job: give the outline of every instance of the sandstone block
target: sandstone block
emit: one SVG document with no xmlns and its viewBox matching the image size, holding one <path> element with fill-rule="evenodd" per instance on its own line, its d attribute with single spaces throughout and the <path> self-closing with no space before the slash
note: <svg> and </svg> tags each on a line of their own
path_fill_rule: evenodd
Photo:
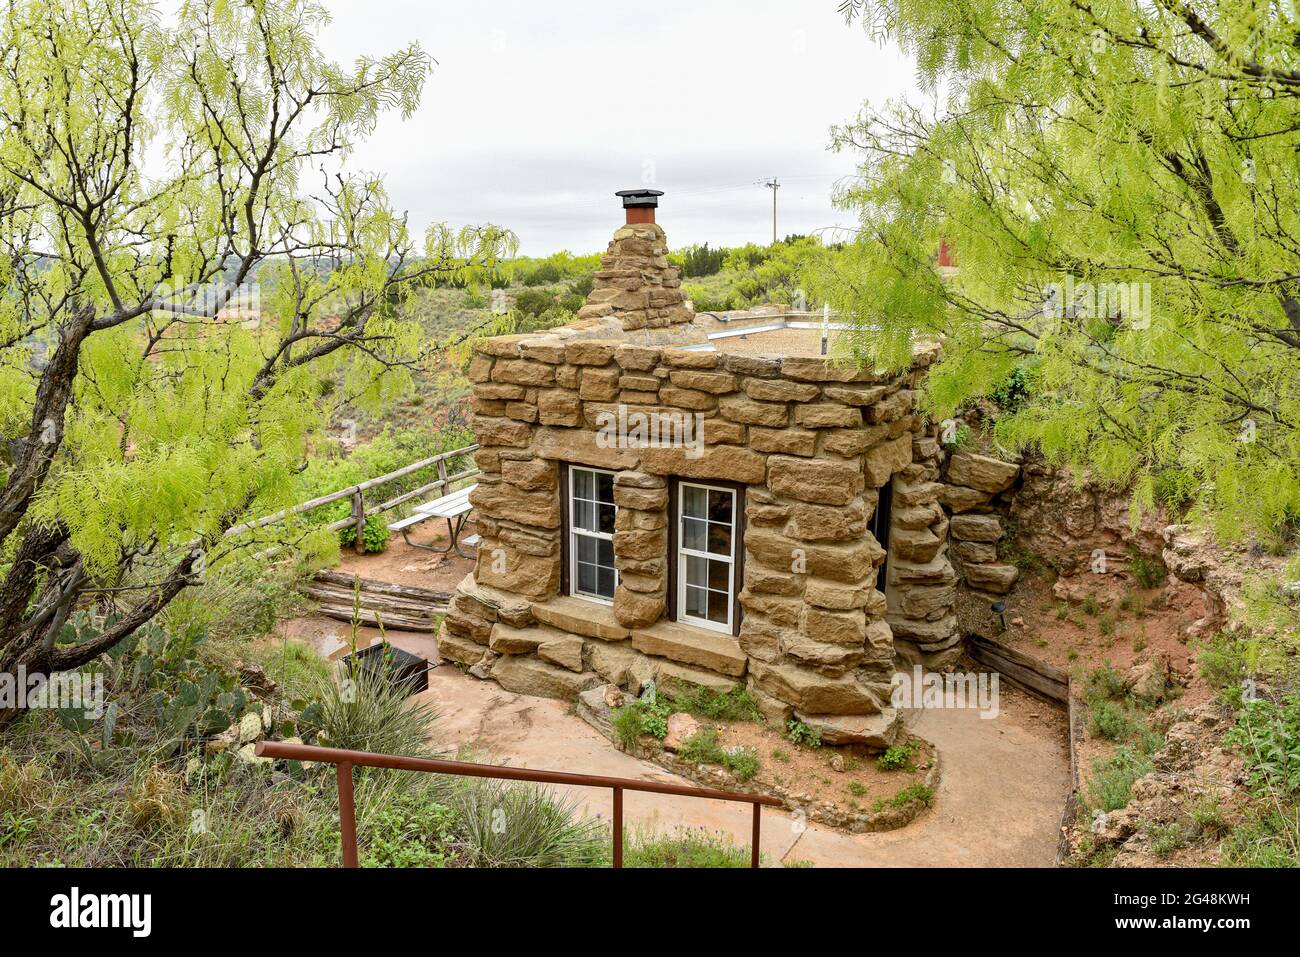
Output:
<svg viewBox="0 0 1300 957">
<path fill-rule="evenodd" d="M 811 460 L 774 455 L 769 461 L 770 469 L 769 486 L 774 493 L 803 501 L 833 505 L 847 505 L 862 491 L 862 476 L 851 463 L 827 460 Z"/>
<path fill-rule="evenodd" d="M 719 409 L 722 415 L 731 421 L 749 425 L 755 425 L 771 427 L 786 427 L 789 422 L 789 409 L 783 404 L 756 402 L 747 398 L 729 397 L 719 401 Z"/>
<path fill-rule="evenodd" d="M 812 457 L 816 452 L 817 432 L 801 429 L 774 429 L 754 427 L 749 430 L 748 446 L 757 452 L 782 454 Z"/>
<path fill-rule="evenodd" d="M 503 688 L 514 693 L 567 700 L 573 700 L 584 690 L 601 682 L 595 673 L 576 674 L 566 668 L 560 668 L 536 658 L 523 656 L 501 656 L 492 666 L 491 675 Z"/>
<path fill-rule="evenodd" d="M 968 451 L 959 451 L 950 458 L 948 466 L 948 481 L 954 485 L 963 486 L 994 494 L 1005 490 L 1013 484 L 1020 470 L 1018 465 Z"/>
<path fill-rule="evenodd" d="M 816 403 L 795 406 L 795 420 L 797 424 L 809 428 L 854 428 L 862 425 L 862 413 L 856 408 L 834 403 Z"/>
<path fill-rule="evenodd" d="M 670 622 L 660 622 L 649 627 L 632 630 L 631 646 L 644 653 L 663 657 L 683 664 L 699 666 L 725 675 L 740 676 L 745 673 L 746 659 L 736 639 L 731 636 Z"/>
<path fill-rule="evenodd" d="M 955 515 L 951 522 L 951 532 L 953 537 L 964 541 L 993 543 L 998 541 L 1002 534 L 1002 526 L 998 515 Z"/>
<path fill-rule="evenodd" d="M 882 443 L 870 449 L 864 459 L 864 473 L 867 484 L 877 487 L 883 486 L 895 472 L 899 471 L 911 462 L 912 449 L 910 436 L 905 435 Z"/>
<path fill-rule="evenodd" d="M 779 379 L 772 380 L 762 379 L 752 379 L 745 382 L 744 391 L 749 398 L 756 401 L 795 402 L 807 402 L 818 397 L 819 392 L 818 386 L 808 383 L 802 383 Z"/>
</svg>

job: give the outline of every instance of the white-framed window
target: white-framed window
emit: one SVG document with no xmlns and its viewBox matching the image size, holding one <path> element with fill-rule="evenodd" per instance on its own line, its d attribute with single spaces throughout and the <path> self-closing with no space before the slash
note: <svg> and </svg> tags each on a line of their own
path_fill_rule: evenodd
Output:
<svg viewBox="0 0 1300 957">
<path fill-rule="evenodd" d="M 735 608 L 735 568 L 738 543 L 737 525 L 738 513 L 737 492 L 731 488 L 681 481 L 678 484 L 676 526 L 676 617 L 678 621 L 729 633 L 733 631 Z"/>
<path fill-rule="evenodd" d="M 618 577 L 614 564 L 613 538 L 617 508 L 614 502 L 614 472 L 588 468 L 570 467 L 568 487 L 569 545 L 569 595 L 612 604 Z"/>
</svg>

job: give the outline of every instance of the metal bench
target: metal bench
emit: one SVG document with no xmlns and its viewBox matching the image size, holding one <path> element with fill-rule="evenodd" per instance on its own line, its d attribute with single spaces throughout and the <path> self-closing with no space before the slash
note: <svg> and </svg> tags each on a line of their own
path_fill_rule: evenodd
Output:
<svg viewBox="0 0 1300 957">
<path fill-rule="evenodd" d="M 407 544 L 413 547 L 443 553 L 453 550 L 463 558 L 472 558 L 460 550 L 458 539 L 468 519 L 473 506 L 469 501 L 469 495 L 478 485 L 474 484 L 444 496 L 416 506 L 410 516 L 388 525 L 389 531 L 400 532 Z M 447 547 L 440 548 L 411 541 L 408 534 L 410 529 L 426 521 L 440 518 L 447 521 L 449 540 Z M 476 534 L 466 538 L 464 544 L 471 547 L 476 546 L 481 537 Z"/>
</svg>

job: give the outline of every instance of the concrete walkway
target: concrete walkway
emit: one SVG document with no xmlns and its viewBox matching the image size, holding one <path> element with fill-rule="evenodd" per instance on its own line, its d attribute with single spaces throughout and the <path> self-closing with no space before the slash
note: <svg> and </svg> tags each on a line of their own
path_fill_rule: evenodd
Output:
<svg viewBox="0 0 1300 957">
<path fill-rule="evenodd" d="M 1064 719 L 1041 701 L 1003 689 L 1000 716 L 986 721 L 971 709 L 909 712 L 908 726 L 938 747 L 943 771 L 934 806 L 907 827 L 889 833 L 850 835 L 816 824 L 803 824 L 787 812 L 764 809 L 761 845 L 768 861 L 808 861 L 818 866 L 1051 866 L 1054 861 L 1059 820 L 1069 785 Z M 623 754 L 560 701 L 511 694 L 493 682 L 476 680 L 447 665 L 431 671 L 429 696 L 440 710 L 440 745 L 451 749 L 469 745 L 481 761 L 525 767 L 689 783 L 651 763 Z M 664 795 L 629 793 L 624 796 L 627 826 L 665 833 L 688 827 L 723 832 L 739 845 L 749 844 L 751 806 Z M 609 818 L 611 795 L 607 789 L 558 788 L 571 793 L 584 813 Z"/>
</svg>

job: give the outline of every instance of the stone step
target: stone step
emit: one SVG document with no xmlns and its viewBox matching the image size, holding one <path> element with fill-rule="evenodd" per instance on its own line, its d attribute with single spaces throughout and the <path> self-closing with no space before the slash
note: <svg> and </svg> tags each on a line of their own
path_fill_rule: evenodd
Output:
<svg viewBox="0 0 1300 957">
<path fill-rule="evenodd" d="M 738 677 L 744 674 L 747 660 L 736 639 L 729 635 L 669 622 L 660 622 L 646 628 L 633 630 L 631 640 L 632 647 L 647 654 L 663 657 L 683 664 L 699 666 L 729 676 Z"/>
</svg>

